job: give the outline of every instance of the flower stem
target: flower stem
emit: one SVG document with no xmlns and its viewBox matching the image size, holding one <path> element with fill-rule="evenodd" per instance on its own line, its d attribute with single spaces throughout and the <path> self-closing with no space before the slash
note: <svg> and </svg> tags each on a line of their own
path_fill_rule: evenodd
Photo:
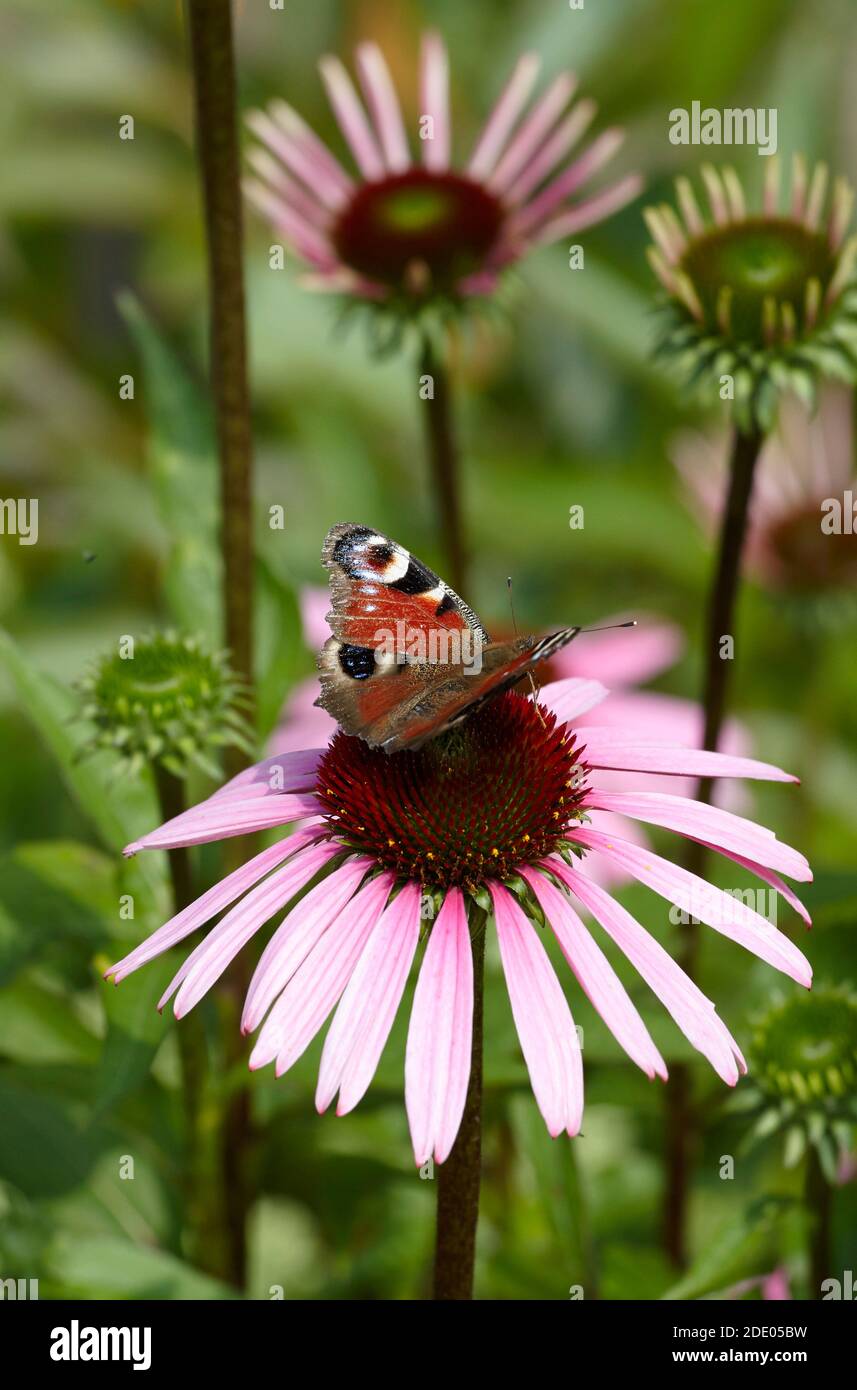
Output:
<svg viewBox="0 0 857 1390">
<path fill-rule="evenodd" d="M 459 484 L 460 458 L 453 422 L 451 385 L 447 369 L 430 336 L 426 334 L 423 341 L 419 375 L 431 378 L 433 395 L 423 401 L 426 443 L 447 571 L 445 578 L 460 596 L 467 587 L 467 558 L 463 532 Z"/>
<path fill-rule="evenodd" d="M 210 318 L 210 367 L 217 431 L 221 486 L 221 528 L 225 637 L 234 670 L 251 686 L 253 669 L 252 437 L 246 349 L 243 267 L 243 235 L 233 47 L 230 0 L 188 0 L 195 96 L 196 142 L 201 171 L 208 261 L 208 298 Z M 230 776 L 246 765 L 246 756 L 238 749 L 225 749 Z"/>
<path fill-rule="evenodd" d="M 196 142 L 201 171 L 208 261 L 208 295 L 210 319 L 210 365 L 217 431 L 221 486 L 221 529 L 225 638 L 234 670 L 245 680 L 252 699 L 253 661 L 253 595 L 252 436 L 247 366 L 244 297 L 242 215 L 231 8 L 230 0 L 188 0 L 191 54 L 194 79 Z M 240 1288 L 245 1283 L 247 1218 L 252 1195 L 246 1169 L 252 1134 L 247 1088 L 238 1086 L 227 1100 L 220 1131 L 227 1245 L 223 1274 Z M 227 1071 L 241 1057 L 241 1042 L 236 1020 L 248 980 L 248 963 L 237 961 L 230 969 L 219 992 Z M 245 860 L 250 847 L 246 839 L 225 841 L 223 866 L 228 872 Z M 242 749 L 224 749 L 226 774 L 232 776 L 248 764 Z"/>
<path fill-rule="evenodd" d="M 756 463 L 764 443 L 764 435 L 754 430 L 748 433 L 736 430 L 731 454 L 729 488 L 720 531 L 717 565 L 709 600 L 706 632 L 703 749 L 716 751 L 725 715 L 731 661 L 720 654 L 723 637 L 734 637 L 734 615 Z M 691 1070 L 685 1062 L 672 1065 L 670 1083 L 666 1091 L 666 1182 L 663 1221 L 664 1247 L 672 1260 L 679 1268 L 686 1263 L 686 1231 L 692 1157 L 698 1138 L 698 1114 L 693 1103 Z M 680 959 L 681 966 L 692 979 L 696 973 L 699 942 L 699 927 L 692 919 L 683 926 Z M 684 865 L 693 873 L 702 875 L 707 851 L 700 843 L 690 842 Z M 702 778 L 695 797 L 705 805 L 711 802 L 714 778 Z"/>
<path fill-rule="evenodd" d="M 212 1179 L 211 1166 L 204 1141 L 202 1120 L 208 1065 L 206 1041 L 201 1018 L 194 1012 L 176 1029 L 181 1072 L 185 1143 L 183 1166 L 184 1201 L 194 1259 L 206 1272 L 215 1273 L 217 1260 L 212 1248 L 211 1207 L 217 1204 L 211 1195 Z M 194 897 L 190 857 L 187 847 L 167 851 L 174 910 L 177 914 L 190 904 Z M 154 776 L 162 820 L 167 821 L 182 813 L 186 808 L 183 782 L 156 762 Z"/>
<path fill-rule="evenodd" d="M 805 1198 L 811 1225 L 809 1248 L 809 1275 L 810 1299 L 818 1301 L 824 1299 L 822 1284 L 832 1276 L 832 1189 L 824 1172 L 816 1150 L 811 1146 L 808 1153 L 805 1192 Z"/>
<path fill-rule="evenodd" d="M 484 961 L 486 926 L 486 913 L 471 903 L 469 915 L 474 991 L 471 1069 L 463 1117 L 456 1141 L 447 1159 L 438 1169 L 437 1215 L 433 1299 L 443 1301 L 472 1300 L 481 1175 Z"/>
</svg>

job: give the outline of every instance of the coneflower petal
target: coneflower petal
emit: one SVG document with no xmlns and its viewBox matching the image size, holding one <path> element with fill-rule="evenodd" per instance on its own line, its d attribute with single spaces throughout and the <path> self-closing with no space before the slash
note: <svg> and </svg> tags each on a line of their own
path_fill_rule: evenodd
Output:
<svg viewBox="0 0 857 1390">
<path fill-rule="evenodd" d="M 569 1006 L 546 952 L 533 926 L 509 891 L 492 882 L 491 890 L 502 963 L 517 1032 L 537 1103 L 553 1138 L 565 1131 L 574 1136 L 580 1131 L 583 1106 L 583 1077 L 580 1045 Z"/>
<path fill-rule="evenodd" d="M 583 990 L 614 1036 L 631 1058 L 651 1079 L 658 1074 L 664 1081 L 668 1078 L 666 1066 L 643 1021 L 614 970 L 564 894 L 535 869 L 524 869 L 521 874 L 534 892 L 559 943 L 561 950 Z"/>
<path fill-rule="evenodd" d="M 325 1111 L 339 1090 L 338 1114 L 344 1114 L 354 1108 L 370 1084 L 397 1012 L 419 939 L 421 895 L 420 884 L 409 882 L 388 906 L 369 937 L 339 1004 L 324 1045 L 316 1095 L 316 1106 L 320 1113 Z"/>
<path fill-rule="evenodd" d="M 335 931 L 327 930 L 305 958 L 273 1005 L 263 1024 L 249 1063 L 252 1070 L 261 1067 L 276 1059 L 276 1073 L 281 1076 L 297 1060 L 321 1028 L 346 986 L 368 937 L 382 913 L 394 881 L 392 873 L 384 873 L 370 880 L 358 890 L 339 920 Z"/>
<path fill-rule="evenodd" d="M 717 1015 L 714 1006 L 657 941 L 614 899 L 584 873 L 569 866 L 556 855 L 545 862 L 547 867 L 570 888 L 616 943 L 659 999 L 688 1039 L 709 1061 L 721 1078 L 729 1085 L 735 1085 L 740 1075 L 748 1070 L 741 1052 L 726 1026 Z"/>
<path fill-rule="evenodd" d="M 415 1160 L 419 1167 L 433 1154 L 438 1163 L 445 1160 L 455 1140 L 463 1114 L 470 1074 L 473 1006 L 473 972 L 471 944 L 464 899 L 459 889 L 449 891 L 431 930 L 415 990 L 408 1035 L 405 1066 L 405 1096 Z"/>
<path fill-rule="evenodd" d="M 430 138 L 423 141 L 423 163 L 426 168 L 435 171 L 445 170 L 449 166 L 451 147 L 451 129 L 449 103 L 449 67 L 446 46 L 438 33 L 429 31 L 423 38 L 421 56 L 420 88 L 421 116 L 431 117 L 433 129 Z"/>
</svg>

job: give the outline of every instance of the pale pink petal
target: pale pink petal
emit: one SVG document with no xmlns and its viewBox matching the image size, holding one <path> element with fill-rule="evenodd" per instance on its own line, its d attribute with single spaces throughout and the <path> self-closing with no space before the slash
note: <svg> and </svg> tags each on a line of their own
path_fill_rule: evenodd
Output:
<svg viewBox="0 0 857 1390">
<path fill-rule="evenodd" d="M 768 868 L 780 871 L 799 881 L 811 881 L 812 875 L 808 862 L 803 855 L 777 839 L 773 832 L 747 819 L 695 800 L 657 792 L 609 792 L 590 788 L 586 793 L 585 806 L 636 818 L 705 842 L 717 850 L 747 856 Z"/>
<path fill-rule="evenodd" d="M 644 186 L 641 176 L 633 174 L 544 223 L 530 234 L 534 245 L 548 244 L 575 234 L 608 218 L 638 197 Z"/>
<path fill-rule="evenodd" d="M 621 729 L 591 725 L 579 730 L 580 753 L 587 765 L 594 769 L 613 769 L 626 771 L 700 777 L 731 777 L 782 782 L 798 782 L 797 778 L 772 765 L 752 759 L 732 756 L 663 743 Z"/>
<path fill-rule="evenodd" d="M 573 678 L 568 678 L 548 683 L 540 689 L 537 702 L 552 711 L 561 722 L 575 719 L 601 702 L 609 693 L 606 687 L 596 680 L 588 680 Z"/>
<path fill-rule="evenodd" d="M 389 172 L 394 174 L 403 172 L 410 166 L 411 160 L 400 108 L 393 83 L 386 62 L 378 45 L 373 42 L 363 42 L 357 49 L 356 57 L 358 70 L 366 99 L 372 116 Z"/>
<path fill-rule="evenodd" d="M 617 152 L 624 139 L 624 132 L 615 128 L 604 132 L 593 141 L 589 148 L 528 204 L 515 215 L 515 229 L 518 234 L 532 233 L 560 208 L 563 203 Z"/>
<path fill-rule="evenodd" d="M 306 170 L 308 187 L 317 194 L 320 178 L 339 189 L 339 204 L 354 191 L 354 182 L 326 144 L 297 111 L 281 98 L 270 103 L 269 112 L 276 124 L 301 152 Z"/>
<path fill-rule="evenodd" d="M 520 57 L 477 142 L 468 167 L 469 176 L 475 180 L 485 180 L 494 168 L 509 135 L 530 94 L 540 66 L 539 56 L 530 52 Z"/>
<path fill-rule="evenodd" d="M 808 988 L 813 974 L 808 961 L 786 936 L 736 898 L 731 896 L 697 876 L 651 852 L 585 827 L 575 827 L 567 837 L 575 842 L 598 849 L 613 859 L 640 881 L 683 910 L 705 922 L 716 931 L 739 944 Z"/>
<path fill-rule="evenodd" d="M 336 252 L 327 236 L 319 231 L 284 201 L 282 197 L 257 180 L 248 178 L 243 181 L 242 187 L 247 198 L 271 223 L 275 231 L 282 236 L 288 247 L 319 271 L 333 271 L 339 264 Z"/>
<path fill-rule="evenodd" d="M 520 204 L 533 190 L 537 188 L 574 146 L 594 119 L 597 109 L 596 104 L 587 98 L 579 102 L 525 168 L 505 196 L 506 205 L 513 206 Z"/>
<path fill-rule="evenodd" d="M 571 1136 L 579 1133 L 583 1106 L 583 1076 L 580 1046 L 569 1006 L 538 934 L 511 893 L 500 885 L 491 883 L 491 890 L 502 963 L 517 1032 L 536 1100 L 552 1138 L 566 1130 Z"/>
<path fill-rule="evenodd" d="M 252 887 L 272 869 L 299 850 L 314 842 L 326 833 L 324 827 L 314 827 L 309 830 L 300 831 L 264 850 L 224 878 L 154 932 L 132 951 L 105 972 L 105 978 L 111 978 L 117 984 L 130 973 L 181 941 Z"/>
<path fill-rule="evenodd" d="M 531 110 L 501 158 L 489 180 L 489 187 L 499 195 L 503 195 L 524 166 L 534 154 L 565 108 L 574 91 L 576 80 L 571 73 L 561 73 Z"/>
<path fill-rule="evenodd" d="M 788 1301 L 792 1299 L 787 1271 L 782 1266 L 773 1271 L 763 1280 L 761 1292 L 763 1301 Z"/>
<path fill-rule="evenodd" d="M 727 1028 L 717 1015 L 714 1006 L 655 939 L 618 903 L 590 879 L 588 871 L 582 872 L 569 866 L 557 856 L 552 856 L 545 865 L 571 889 L 616 943 L 662 1003 L 686 1037 L 709 1061 L 721 1078 L 729 1085 L 735 1085 L 740 1074 L 747 1070 L 742 1054 Z"/>
<path fill-rule="evenodd" d="M 336 732 L 338 725 L 329 713 L 315 703 L 320 691 L 318 677 L 310 677 L 294 686 L 281 713 L 280 721 L 270 739 L 269 747 L 278 755 L 320 743 L 328 744 Z"/>
<path fill-rule="evenodd" d="M 419 1167 L 432 1155 L 439 1164 L 446 1159 L 456 1138 L 464 1109 L 470 1072 L 473 1006 L 473 974 L 471 945 L 464 899 L 458 889 L 449 890 L 431 931 L 418 978 L 409 1027 L 405 1067 L 405 1096 L 415 1160 Z"/>
<path fill-rule="evenodd" d="M 174 1007 L 175 1016 L 181 1018 L 199 1001 L 247 942 L 272 915 L 300 892 L 313 877 L 341 851 L 341 846 L 329 840 L 304 849 L 245 896 L 206 936 L 182 964 L 159 1001 L 158 1008 L 162 1009 L 181 985 Z"/>
<path fill-rule="evenodd" d="M 264 796 L 311 791 L 315 784 L 318 766 L 324 751 L 324 747 L 310 747 L 304 744 L 301 749 L 287 754 L 282 753 L 269 757 L 242 771 L 216 791 L 209 800 L 216 798 L 230 798 L 241 801 L 253 796 Z"/>
<path fill-rule="evenodd" d="M 246 118 L 248 127 L 305 185 L 331 212 L 335 212 L 341 207 L 349 186 L 333 175 L 309 153 L 304 143 L 284 131 L 279 124 L 263 111 L 252 111 Z"/>
<path fill-rule="evenodd" d="M 318 1032 L 344 990 L 362 950 L 383 909 L 394 881 L 393 873 L 384 873 L 365 884 L 350 901 L 333 930 L 326 931 L 298 968 L 270 1010 L 250 1058 L 250 1069 L 257 1069 L 277 1058 L 276 1075 L 282 1075 L 298 1059 Z"/>
<path fill-rule="evenodd" d="M 241 1022 L 242 1033 L 252 1032 L 259 1025 L 268 1009 L 328 927 L 346 907 L 372 863 L 366 856 L 347 861 L 311 890 L 288 914 L 267 943 L 248 987 Z"/>
<path fill-rule="evenodd" d="M 299 601 L 304 641 L 309 649 L 315 652 L 322 647 L 331 634 L 327 620 L 327 616 L 331 609 L 330 593 L 326 587 L 314 585 L 303 585 L 299 593 Z"/>
<path fill-rule="evenodd" d="M 684 635 L 678 626 L 646 615 L 621 614 L 605 619 L 605 625 L 622 622 L 634 616 L 638 626 L 632 631 L 608 631 L 585 634 L 585 639 L 572 642 L 551 658 L 551 669 L 563 678 L 597 679 L 612 691 L 618 688 L 641 684 L 659 675 L 679 661 L 684 648 Z"/>
<path fill-rule="evenodd" d="M 142 849 L 169 848 L 199 844 L 283 825 L 302 818 L 316 816 L 325 809 L 315 796 L 307 794 L 299 795 L 279 794 L 271 797 L 251 795 L 241 799 L 214 796 L 127 846 L 123 852 L 128 857 Z"/>
<path fill-rule="evenodd" d="M 383 179 L 385 172 L 385 165 L 363 108 L 348 74 L 340 60 L 332 56 L 322 58 L 319 65 L 322 78 L 332 107 L 357 164 L 365 179 L 372 181 Z"/>
<path fill-rule="evenodd" d="M 812 919 L 805 906 L 789 886 L 772 870 L 750 858 L 710 845 L 702 839 L 700 843 L 706 844 L 707 848 L 715 849 L 764 881 L 783 897 L 808 926 L 812 926 Z"/>
<path fill-rule="evenodd" d="M 423 163 L 426 168 L 435 171 L 445 170 L 449 166 L 450 154 L 449 74 L 446 48 L 440 35 L 435 32 L 429 32 L 424 35 L 422 43 L 420 83 L 421 115 L 431 117 L 433 127 L 432 138 L 423 141 Z"/>
<path fill-rule="evenodd" d="M 592 827 L 611 835 L 615 835 L 646 848 L 651 844 L 650 838 L 638 822 L 604 812 L 595 811 L 590 814 Z M 587 875 L 604 889 L 611 891 L 631 881 L 631 877 L 620 867 L 596 851 L 591 851 L 587 857 Z M 627 784 L 627 778 L 622 774 L 623 784 Z M 601 774 L 608 777 L 612 774 Z"/>
<path fill-rule="evenodd" d="M 419 939 L 421 895 L 420 885 L 409 881 L 386 910 L 371 934 L 342 997 L 325 1041 L 321 1062 L 316 1097 L 316 1108 L 323 1113 L 339 1090 L 338 1115 L 348 1113 L 359 1101 L 371 1082 L 398 1009 Z"/>
<path fill-rule="evenodd" d="M 652 1079 L 656 1074 L 667 1080 L 666 1066 L 637 1010 L 607 959 L 572 907 L 565 894 L 535 869 L 524 868 L 521 872 L 537 898 L 567 960 L 581 987 L 616 1039 L 636 1064 Z"/>
<path fill-rule="evenodd" d="M 322 205 L 304 186 L 286 172 L 281 162 L 261 146 L 248 149 L 247 160 L 249 165 L 279 200 L 292 208 L 318 231 L 326 233 L 331 221 L 330 210 Z"/>
</svg>

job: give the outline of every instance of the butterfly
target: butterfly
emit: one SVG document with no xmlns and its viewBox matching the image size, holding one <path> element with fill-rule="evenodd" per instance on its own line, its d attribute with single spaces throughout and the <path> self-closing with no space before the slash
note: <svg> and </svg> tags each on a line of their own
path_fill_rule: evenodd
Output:
<svg viewBox="0 0 857 1390">
<path fill-rule="evenodd" d="M 326 617 L 332 633 L 318 657 L 321 693 L 316 703 L 330 713 L 346 734 L 355 735 L 388 753 L 417 748 L 472 715 L 484 702 L 517 683 L 527 672 L 571 641 L 582 629 L 570 626 L 546 637 L 523 636 L 510 641 L 492 642 L 476 614 L 447 584 L 403 547 L 369 527 L 342 522 L 329 530 L 322 551 L 322 562 L 329 570 L 332 610 Z"/>
</svg>

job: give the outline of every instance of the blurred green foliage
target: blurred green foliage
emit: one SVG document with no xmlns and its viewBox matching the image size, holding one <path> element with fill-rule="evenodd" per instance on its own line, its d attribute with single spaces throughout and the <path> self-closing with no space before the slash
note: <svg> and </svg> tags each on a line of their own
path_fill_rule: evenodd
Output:
<svg viewBox="0 0 857 1390">
<path fill-rule="evenodd" d="M 153 1007 L 176 963 L 156 963 L 114 992 L 99 972 L 163 919 L 168 895 L 159 855 L 123 864 L 120 847 L 158 819 L 151 787 L 115 782 L 107 759 L 76 760 L 75 679 L 120 637 L 167 621 L 218 638 L 217 492 L 204 383 L 205 286 L 186 44 L 178 3 L 6 0 L 0 19 L 5 78 L 0 91 L 0 276 L 6 310 L 0 323 L 0 431 L 5 495 L 40 498 L 39 545 L 22 549 L 7 535 L 0 546 L 3 858 L 0 894 L 0 1276 L 40 1277 L 43 1296 L 220 1298 L 232 1291 L 193 1269 L 181 1202 L 182 1122 L 175 1021 Z M 680 498 L 667 448 L 687 409 L 650 362 L 652 289 L 638 204 L 585 237 L 586 273 L 571 273 L 562 246 L 538 254 L 509 284 L 500 328 L 476 332 L 459 368 L 466 516 L 475 558 L 471 600 L 487 620 L 506 623 L 506 574 L 514 574 L 518 624 L 585 623 L 630 607 L 661 613 L 686 628 L 689 650 L 658 687 L 692 697 L 700 685 L 700 628 L 711 553 Z M 321 0 L 287 16 L 256 0 L 236 6 L 241 107 L 283 94 L 328 138 L 337 140 L 314 61 L 369 34 L 382 41 L 401 85 L 413 77 L 420 27 L 437 23 L 451 43 L 455 148 L 466 150 L 517 53 L 535 46 L 551 71 L 571 65 L 608 120 L 628 127 L 622 166 L 643 169 L 654 195 L 698 153 L 668 144 L 668 110 L 691 101 L 778 107 L 780 148 L 822 156 L 853 179 L 857 173 L 853 81 L 857 12 L 848 0 L 600 0 L 574 13 L 558 0 L 506 0 L 503 5 Z M 805 1274 L 799 1180 L 770 1148 L 739 1158 L 733 1181 L 719 1178 L 721 1155 L 738 1153 L 743 1128 L 720 1084 L 631 972 L 616 964 L 668 1062 L 688 1060 L 705 1125 L 691 1203 L 693 1266 L 678 1280 L 660 1250 L 659 1211 L 663 1182 L 663 1091 L 636 1072 L 578 991 L 571 1002 L 585 1034 L 586 1136 L 571 1144 L 548 1139 L 528 1086 L 496 957 L 488 957 L 485 1174 L 477 1285 L 481 1297 L 566 1299 L 574 1285 L 600 1298 L 702 1297 L 786 1263 L 798 1294 Z M 341 331 L 332 305 L 267 267 L 268 229 L 248 217 L 247 274 L 258 479 L 260 738 L 268 734 L 290 685 L 313 669 L 297 616 L 300 585 L 320 583 L 319 546 L 329 524 L 351 518 L 387 530 L 434 564 L 441 558 L 421 455 L 413 362 L 371 359 L 359 328 Z M 263 1141 L 256 1157 L 248 1296 L 412 1298 L 426 1292 L 431 1254 L 434 1185 L 414 1173 L 402 1101 L 405 1005 L 365 1103 L 346 1120 L 318 1119 L 312 1102 L 320 1043 L 282 1080 L 242 1070 L 227 1083 L 248 1087 Z M 800 773 L 800 790 L 766 787 L 752 793 L 758 817 L 809 854 L 818 878 L 807 896 L 817 923 L 807 948 L 820 978 L 855 980 L 857 768 L 853 630 L 806 633 L 778 600 L 748 584 L 742 606 L 734 701 L 759 753 Z M 704 940 L 700 982 L 743 1044 L 755 1012 L 783 985 L 770 970 L 710 933 Z M 836 1194 L 835 1261 L 853 1267 L 857 1206 L 852 1185 Z M 669 946 L 676 936 L 661 903 L 634 887 L 622 899 Z M 119 116 L 134 114 L 135 141 L 119 141 Z M 753 152 L 734 151 L 745 173 L 760 178 Z M 585 530 L 569 530 L 570 505 L 584 505 Z M 285 530 L 266 525 L 270 506 L 285 508 Z M 134 400 L 120 400 L 119 378 L 135 375 Z M 120 895 L 134 895 L 134 919 L 119 918 Z M 130 1155 L 134 1180 L 117 1177 Z"/>
</svg>

